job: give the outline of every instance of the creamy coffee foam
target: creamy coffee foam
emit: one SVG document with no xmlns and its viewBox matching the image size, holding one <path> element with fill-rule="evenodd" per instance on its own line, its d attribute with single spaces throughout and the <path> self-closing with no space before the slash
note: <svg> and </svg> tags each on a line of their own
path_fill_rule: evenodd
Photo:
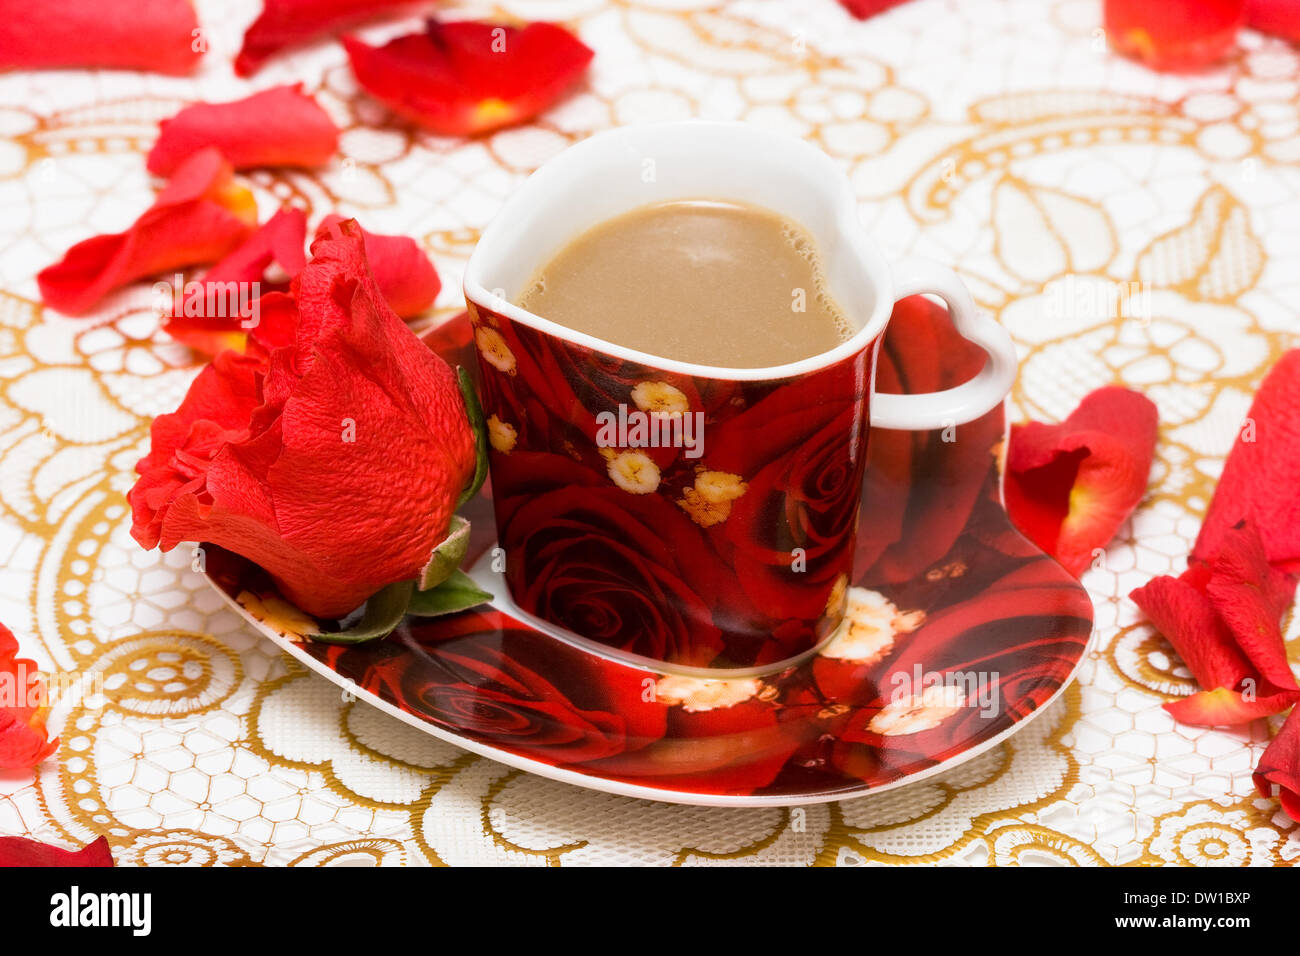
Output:
<svg viewBox="0 0 1300 956">
<path fill-rule="evenodd" d="M 646 205 L 599 224 L 575 238 L 533 276 L 516 302 L 524 309 L 569 328 L 662 358 L 721 367 L 752 368 L 780 365 L 820 354 L 847 340 L 855 329 L 826 289 L 817 244 L 802 227 L 770 211 L 753 206 L 709 201 L 679 201 Z"/>
</svg>

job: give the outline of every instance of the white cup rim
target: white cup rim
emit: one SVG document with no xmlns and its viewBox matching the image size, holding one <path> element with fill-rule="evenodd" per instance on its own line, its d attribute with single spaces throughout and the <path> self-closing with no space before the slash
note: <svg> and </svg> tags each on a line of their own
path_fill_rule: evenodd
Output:
<svg viewBox="0 0 1300 956">
<path fill-rule="evenodd" d="M 690 120 L 619 127 L 592 135 L 548 160 L 510 195 L 478 241 L 465 269 L 463 287 L 468 302 L 545 334 L 631 362 L 680 375 L 732 381 L 758 381 L 797 378 L 844 361 L 870 346 L 882 333 L 894 306 L 893 281 L 886 259 L 858 222 L 855 196 L 847 176 L 828 155 L 803 141 L 742 122 Z M 677 199 L 731 199 L 726 157 L 760 157 L 767 166 L 783 171 L 783 181 L 772 176 L 771 189 L 779 192 L 783 183 L 821 192 L 818 200 L 833 210 L 825 229 L 815 229 L 795 215 L 789 216 L 811 231 L 824 256 L 833 242 L 843 268 L 856 270 L 875 295 L 868 310 L 856 317 L 854 334 L 830 350 L 780 365 L 757 368 L 735 368 L 677 361 L 623 346 L 560 325 L 517 306 L 497 291 L 504 286 L 492 282 L 494 271 L 520 267 L 510 262 L 521 254 L 514 247 L 527 245 L 530 232 L 546 222 L 549 232 L 566 232 L 555 223 L 577 208 L 563 202 L 597 171 L 641 161 L 650 147 L 700 151 L 699 166 L 691 175 L 698 182 L 716 181 L 717 189 L 686 189 Z M 656 201 L 630 183 L 626 197 L 600 197 L 613 210 L 589 223 L 576 223 L 564 241 L 569 241 L 596 222 Z M 827 277 L 831 295 L 843 304 L 834 275 Z M 537 253 L 525 268 L 536 269 L 550 256 Z M 756 203 L 783 213 L 776 203 Z"/>
</svg>

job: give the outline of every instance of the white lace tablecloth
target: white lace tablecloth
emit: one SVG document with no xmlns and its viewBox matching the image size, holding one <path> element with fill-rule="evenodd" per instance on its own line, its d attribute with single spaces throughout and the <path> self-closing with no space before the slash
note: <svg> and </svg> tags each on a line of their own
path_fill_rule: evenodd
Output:
<svg viewBox="0 0 1300 956">
<path fill-rule="evenodd" d="M 1148 498 L 1085 583 L 1096 602 L 1096 633 L 1076 686 L 1008 742 L 949 773 L 879 796 L 791 811 L 708 809 L 653 804 L 571 788 L 464 753 L 345 697 L 244 626 L 190 568 L 188 552 L 144 553 L 131 539 L 125 498 L 153 416 L 175 407 L 197 369 L 190 353 L 158 336 L 147 287 L 114 297 L 86 321 L 43 313 L 33 276 L 78 239 L 126 227 L 155 194 L 142 162 L 160 120 L 189 99 L 234 99 L 254 89 L 229 68 L 256 2 L 198 2 L 211 50 L 195 78 L 70 72 L 0 74 L 0 615 L 59 688 L 51 723 L 63 743 L 36 776 L 0 775 L 0 831 L 73 846 L 107 834 L 119 863 L 299 864 L 585 864 L 1175 863 L 1290 864 L 1300 858 L 1300 828 L 1252 790 L 1250 773 L 1276 724 L 1221 731 L 1178 726 L 1159 705 L 1193 684 L 1124 595 L 1152 575 L 1180 569 L 1254 386 L 1283 349 L 1300 343 L 1300 59 L 1294 46 L 1248 33 L 1224 66 L 1195 76 L 1159 76 L 1105 51 L 1099 0 L 915 0 L 869 22 L 852 21 L 833 0 L 721 2 L 701 0 L 549 0 L 441 4 L 444 15 L 563 20 L 597 51 L 588 86 L 530 126 L 467 142 L 386 126 L 384 111 L 357 90 L 339 45 L 324 43 L 274 60 L 256 79 L 257 88 L 302 80 L 343 127 L 341 160 L 319 173 L 261 172 L 250 177 L 265 211 L 290 198 L 318 217 L 332 210 L 358 216 L 368 229 L 419 236 L 445 279 L 436 320 L 459 311 L 459 274 L 481 228 L 524 175 L 566 145 L 613 124 L 695 116 L 736 119 L 787 130 L 819 145 L 851 173 L 864 223 L 892 253 L 922 253 L 952 263 L 1015 337 L 1023 360 L 1010 415 L 1058 420 L 1091 388 L 1116 381 L 1141 389 L 1159 405 L 1162 438 Z M 1141 291 L 1141 318 L 1116 316 L 1115 292 Z M 92 674 L 103 694 L 80 693 L 74 674 Z"/>
</svg>

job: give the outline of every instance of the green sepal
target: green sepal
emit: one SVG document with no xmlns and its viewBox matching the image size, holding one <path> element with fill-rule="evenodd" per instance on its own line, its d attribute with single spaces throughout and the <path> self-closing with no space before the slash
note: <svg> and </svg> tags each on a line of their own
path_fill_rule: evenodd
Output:
<svg viewBox="0 0 1300 956">
<path fill-rule="evenodd" d="M 310 636 L 313 641 L 334 644 L 356 644 L 387 636 L 397 627 L 406 613 L 415 589 L 415 581 L 408 580 L 390 584 L 369 598 L 365 603 L 360 620 L 355 624 L 341 631 L 320 633 Z"/>
<path fill-rule="evenodd" d="M 433 589 L 413 592 L 407 611 L 411 616 L 426 617 L 435 617 L 465 610 L 492 600 L 493 595 L 477 587 L 465 573 L 455 569 L 442 584 Z"/>
<path fill-rule="evenodd" d="M 417 590 L 422 591 L 438 587 L 452 575 L 459 567 L 467 553 L 470 537 L 471 526 L 469 521 L 458 515 L 454 515 L 451 520 L 447 536 L 434 550 L 417 583 Z"/>
</svg>

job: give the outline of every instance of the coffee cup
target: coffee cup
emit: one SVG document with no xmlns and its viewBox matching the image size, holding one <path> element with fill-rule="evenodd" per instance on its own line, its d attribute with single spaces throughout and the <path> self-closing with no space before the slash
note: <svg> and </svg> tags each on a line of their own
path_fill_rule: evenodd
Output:
<svg viewBox="0 0 1300 956">
<path fill-rule="evenodd" d="M 466 268 L 464 290 L 473 327 L 490 442 L 490 476 L 505 582 L 519 614 L 593 652 L 638 666 L 708 677 L 751 677 L 791 667 L 830 639 L 843 616 L 860 513 L 870 520 L 870 502 L 860 509 L 870 429 L 941 429 L 979 418 L 1003 402 L 1016 373 L 1013 342 L 995 321 L 977 311 L 968 291 L 952 270 L 924 259 L 889 262 L 859 223 L 849 180 L 829 157 L 807 143 L 741 123 L 690 121 L 619 128 L 589 137 L 547 162 L 508 199 L 478 243 Z M 653 203 L 703 199 L 761 207 L 800 225 L 818 246 L 824 283 L 852 326 L 844 341 L 818 354 L 763 368 L 730 368 L 667 359 L 565 327 L 515 304 L 536 269 L 589 228 Z M 958 387 L 926 394 L 875 394 L 875 358 L 896 300 L 916 293 L 945 301 L 956 329 L 988 354 L 983 370 Z"/>
</svg>

